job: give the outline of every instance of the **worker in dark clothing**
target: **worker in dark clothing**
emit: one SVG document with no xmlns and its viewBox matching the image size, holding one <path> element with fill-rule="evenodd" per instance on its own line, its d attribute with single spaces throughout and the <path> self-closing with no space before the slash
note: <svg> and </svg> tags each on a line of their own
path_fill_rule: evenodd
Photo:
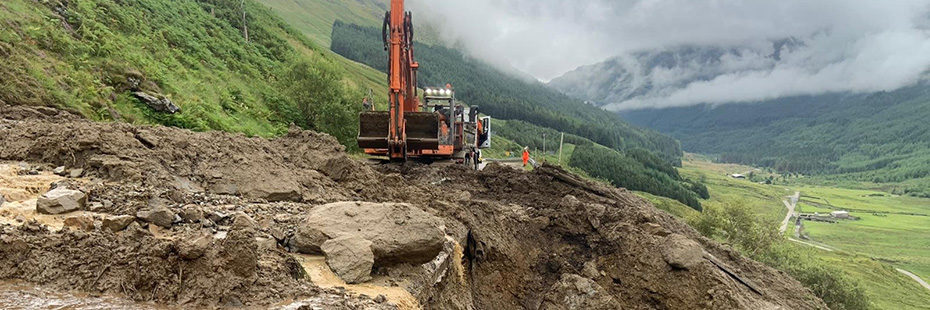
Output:
<svg viewBox="0 0 930 310">
<path fill-rule="evenodd" d="M 470 164 L 470 160 L 472 159 L 473 153 L 472 155 L 473 150 L 471 149 L 469 149 L 465 154 L 464 164 L 467 166 Z"/>
<path fill-rule="evenodd" d="M 479 170 L 480 167 L 479 167 L 481 159 L 481 151 L 476 149 L 474 154 L 473 156 L 474 168 L 475 170 Z"/>
</svg>

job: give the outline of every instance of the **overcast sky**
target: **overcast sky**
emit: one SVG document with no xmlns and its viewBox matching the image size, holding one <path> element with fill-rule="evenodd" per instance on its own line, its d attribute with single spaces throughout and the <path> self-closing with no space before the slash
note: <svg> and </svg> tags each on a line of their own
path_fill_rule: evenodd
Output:
<svg viewBox="0 0 930 310">
<path fill-rule="evenodd" d="M 578 67 L 635 51 L 659 49 L 685 45 L 731 47 L 757 49 L 762 56 L 771 48 L 770 41 L 792 37 L 803 41 L 805 45 L 792 51 L 770 66 L 736 66 L 734 70 L 715 78 L 613 104 L 613 108 L 653 106 L 678 106 L 706 102 L 715 103 L 759 100 L 791 95 L 817 94 L 826 92 L 890 90 L 916 82 L 930 66 L 930 0 L 586 0 L 410 0 L 409 6 L 420 20 L 425 19 L 437 27 L 445 41 L 463 46 L 473 55 L 503 67 L 513 67 L 542 81 L 548 81 Z M 737 59 L 736 62 L 752 62 L 754 59 Z"/>
</svg>

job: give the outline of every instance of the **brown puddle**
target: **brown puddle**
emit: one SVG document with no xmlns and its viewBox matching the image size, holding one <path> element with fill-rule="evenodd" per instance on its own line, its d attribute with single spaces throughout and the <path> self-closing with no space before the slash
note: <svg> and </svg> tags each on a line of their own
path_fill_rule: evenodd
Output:
<svg viewBox="0 0 930 310">
<path fill-rule="evenodd" d="M 333 273 L 326 263 L 324 256 L 292 254 L 300 263 L 313 283 L 322 288 L 332 288 L 341 287 L 354 294 L 364 294 L 373 297 L 380 295 L 384 295 L 388 301 L 397 305 L 398 309 L 405 310 L 414 310 L 421 309 L 419 302 L 405 289 L 400 286 L 378 285 L 381 279 L 376 278 L 366 283 L 356 284 L 348 284 Z"/>
</svg>

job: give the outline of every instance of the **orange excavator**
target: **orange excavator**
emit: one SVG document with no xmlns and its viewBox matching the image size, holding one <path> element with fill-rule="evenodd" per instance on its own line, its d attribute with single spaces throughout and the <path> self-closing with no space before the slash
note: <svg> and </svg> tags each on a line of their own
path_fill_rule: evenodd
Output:
<svg viewBox="0 0 930 310">
<path fill-rule="evenodd" d="M 366 104 L 371 109 L 360 113 L 358 144 L 367 154 L 387 157 L 392 160 L 406 160 L 411 157 L 421 158 L 425 157 L 455 159 L 463 159 L 466 151 L 490 146 L 490 117 L 485 117 L 478 121 L 477 106 L 466 110 L 462 105 L 457 105 L 451 85 L 427 88 L 424 96 L 425 104 L 421 106 L 417 86 L 417 72 L 419 65 L 414 59 L 414 31 L 411 13 L 404 10 L 404 0 L 392 0 L 390 10 L 385 16 L 382 31 L 383 46 L 388 53 L 388 63 L 389 111 L 376 111 L 373 104 Z"/>
</svg>

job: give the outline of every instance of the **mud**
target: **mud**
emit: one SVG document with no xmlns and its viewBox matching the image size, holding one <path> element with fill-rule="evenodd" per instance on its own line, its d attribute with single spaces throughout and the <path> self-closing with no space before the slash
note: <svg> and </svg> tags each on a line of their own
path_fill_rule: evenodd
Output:
<svg viewBox="0 0 930 310">
<path fill-rule="evenodd" d="M 88 193 L 91 216 L 134 215 L 139 211 L 163 206 L 177 213 L 187 210 L 202 210 L 205 219 L 162 228 L 137 222 L 117 234 L 103 229 L 60 228 L 26 216 L 0 226 L 0 279 L 21 280 L 55 289 L 117 295 L 131 300 L 158 304 L 208 307 L 239 306 L 269 307 L 296 299 L 331 308 L 364 309 L 422 308 L 427 309 L 537 309 L 545 301 L 549 310 L 559 302 L 547 297 L 570 294 L 558 290 L 563 274 L 583 275 L 604 289 L 624 309 L 826 309 L 824 303 L 793 279 L 698 235 L 694 230 L 627 191 L 582 181 L 555 167 L 544 166 L 529 173 L 491 163 L 482 172 L 446 164 L 374 164 L 350 158 L 331 136 L 292 128 L 286 136 L 271 140 L 217 132 L 199 133 L 173 128 L 90 122 L 62 111 L 0 105 L 0 157 L 9 167 L 25 163 L 33 167 L 83 169 L 84 177 L 66 180 L 72 188 Z M 386 302 L 378 303 L 374 295 L 329 282 L 313 283 L 312 266 L 287 251 L 286 243 L 306 213 L 317 205 L 342 201 L 399 202 L 414 204 L 443 219 L 450 243 L 435 261 L 419 266 L 402 265 L 375 269 L 372 293 L 396 286 L 407 291 L 415 303 L 402 293 L 390 293 Z M 662 256 L 663 239 L 674 232 L 692 240 L 731 271 L 760 289 L 758 294 L 706 260 L 684 269 L 671 267 Z M 28 205 L 41 190 L 15 197 L 0 184 L 0 192 L 10 201 L 0 209 L 0 218 L 9 205 Z M 199 255 L 189 255 L 192 241 L 207 236 L 211 240 Z"/>
</svg>

